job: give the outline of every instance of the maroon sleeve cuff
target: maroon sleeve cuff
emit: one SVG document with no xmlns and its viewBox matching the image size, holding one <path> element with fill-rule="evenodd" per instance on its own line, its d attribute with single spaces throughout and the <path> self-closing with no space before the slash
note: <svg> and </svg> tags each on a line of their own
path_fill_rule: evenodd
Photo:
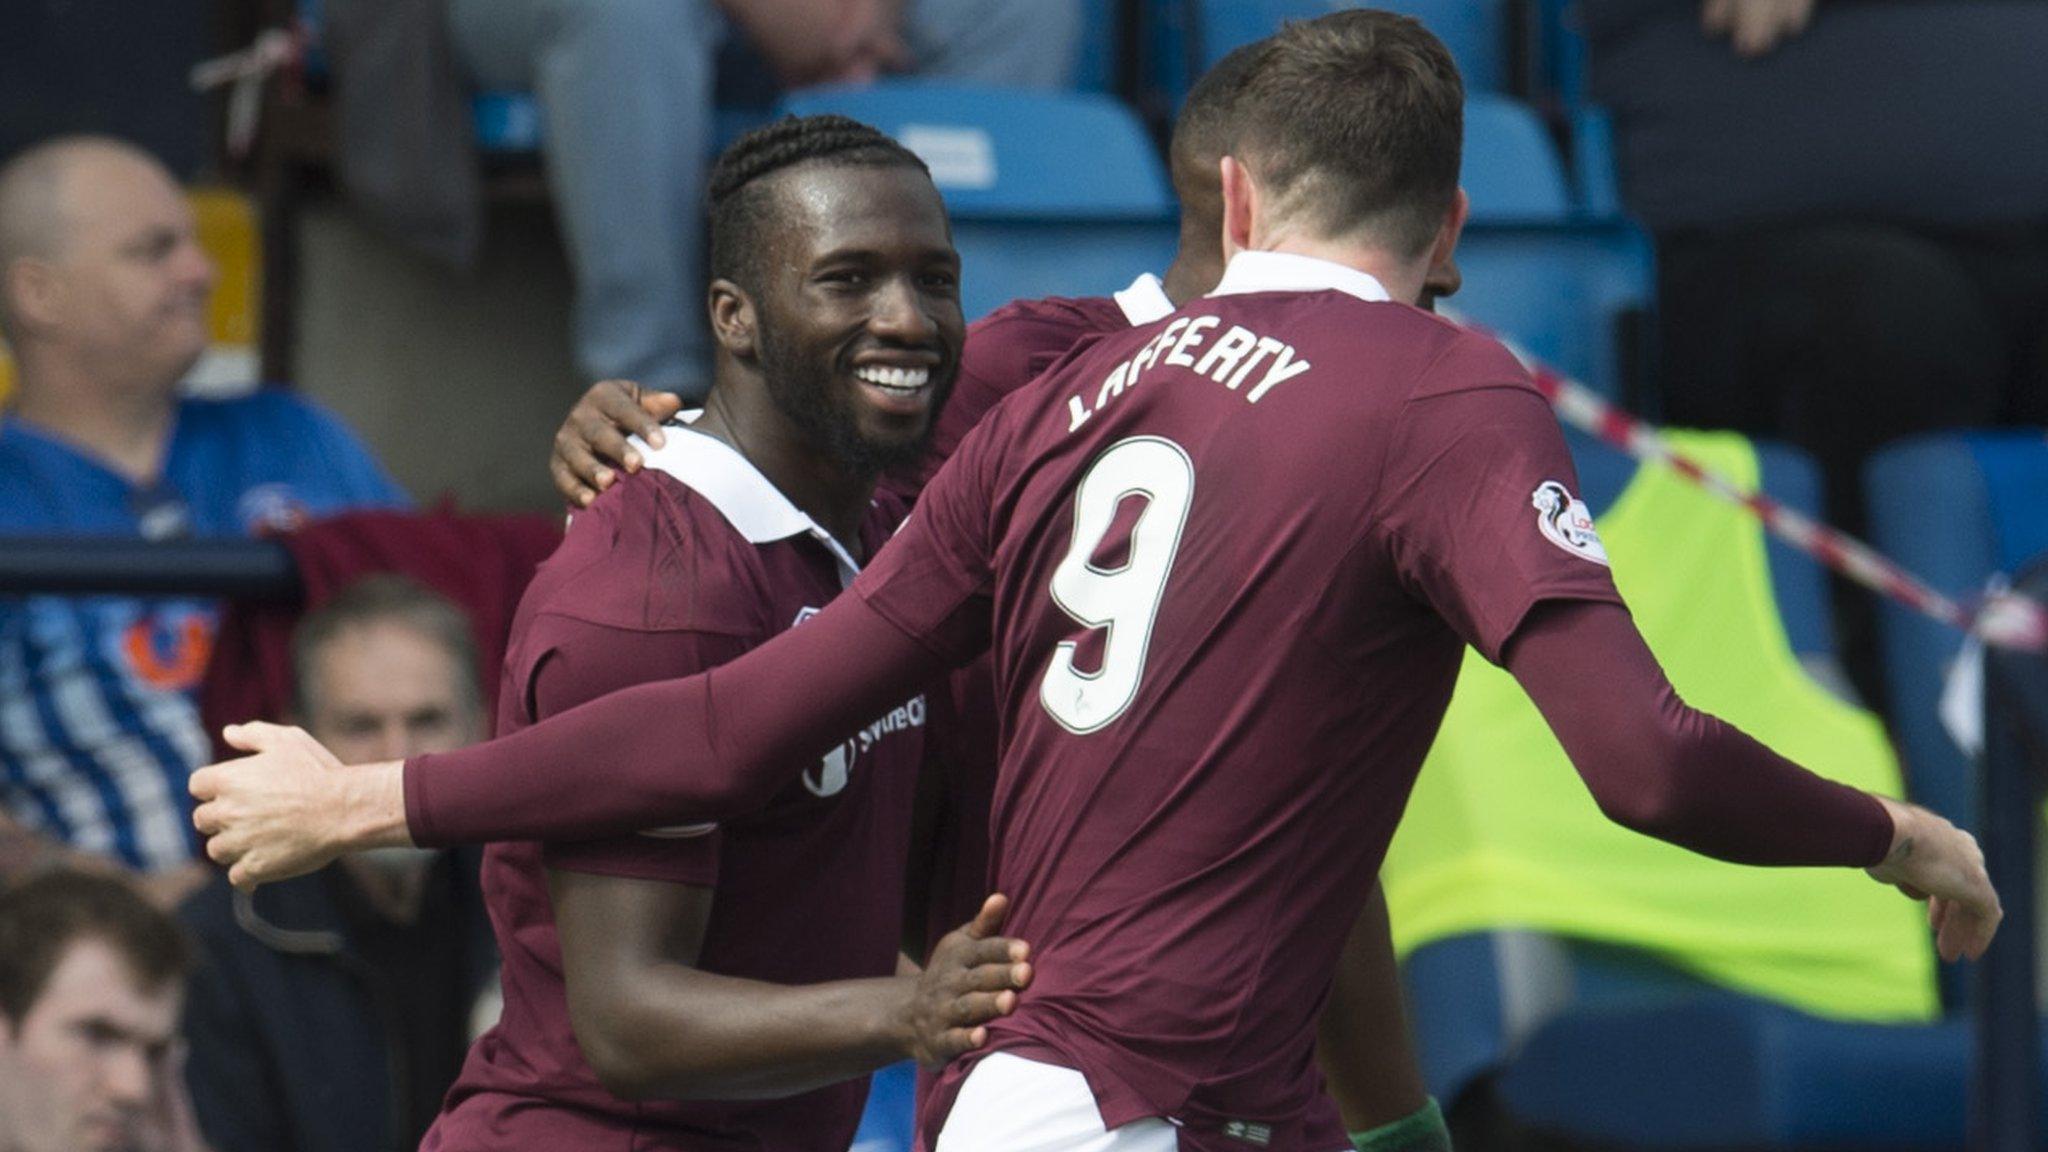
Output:
<svg viewBox="0 0 2048 1152">
<path fill-rule="evenodd" d="M 1869 838 L 1865 858 L 1860 866 L 1867 868 L 1876 867 L 1889 857 L 1896 834 L 1896 825 L 1890 813 L 1876 796 L 1865 795 L 1868 805 L 1875 812 L 1866 834 Z"/>
<path fill-rule="evenodd" d="M 424 763 L 433 758 L 429 753 L 407 759 L 402 768 L 402 781 L 406 823 L 412 840 L 417 846 L 429 848 L 445 848 L 455 846 L 442 836 L 433 816 L 433 809 L 428 798 L 430 769 Z"/>
</svg>

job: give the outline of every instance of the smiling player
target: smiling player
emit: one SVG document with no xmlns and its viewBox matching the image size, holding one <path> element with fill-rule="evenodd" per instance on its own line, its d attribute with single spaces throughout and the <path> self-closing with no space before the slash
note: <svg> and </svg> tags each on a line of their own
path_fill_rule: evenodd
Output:
<svg viewBox="0 0 2048 1152">
<path fill-rule="evenodd" d="M 1012 1004 L 1020 954 L 994 933 L 1001 902 L 943 944 L 923 977 L 896 975 L 909 802 L 922 742 L 923 698 L 908 693 L 846 730 L 823 760 L 813 755 L 760 810 L 718 824 L 634 829 L 622 837 L 491 846 L 482 877 L 504 961 L 504 1020 L 476 1044 L 424 1148 L 746 1148 L 839 1152 L 852 1137 L 872 1067 L 911 1056 L 935 1063 L 975 1042 L 974 1027 Z M 712 178 L 714 280 L 708 306 L 720 349 L 706 410 L 673 430 L 647 468 L 578 516 L 523 598 L 509 647 L 500 728 L 514 731 L 613 689 L 710 668 L 803 621 L 838 594 L 900 517 L 871 494 L 879 470 L 919 452 L 955 370 L 962 331 L 954 256 L 939 199 L 920 163 L 888 138 L 847 120 L 827 117 L 784 121 L 743 138 L 722 158 Z"/>
</svg>

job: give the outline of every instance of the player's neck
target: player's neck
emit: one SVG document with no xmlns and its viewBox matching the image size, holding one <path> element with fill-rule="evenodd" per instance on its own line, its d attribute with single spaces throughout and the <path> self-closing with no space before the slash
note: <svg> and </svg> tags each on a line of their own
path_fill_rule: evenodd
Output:
<svg viewBox="0 0 2048 1152">
<path fill-rule="evenodd" d="M 1354 240 L 1287 234 L 1271 237 L 1259 246 L 1260 250 L 1285 253 L 1324 260 L 1363 272 L 1377 280 L 1394 301 L 1412 302 L 1421 297 L 1428 270 L 1427 260 L 1400 257 L 1375 244 Z"/>
<path fill-rule="evenodd" d="M 763 390 L 714 387 L 707 399 L 703 415 L 691 426 L 694 430 L 717 438 L 741 454 L 796 506 L 832 536 L 854 556 L 861 559 L 860 526 L 866 516 L 878 476 L 849 470 L 783 417 Z"/>
</svg>

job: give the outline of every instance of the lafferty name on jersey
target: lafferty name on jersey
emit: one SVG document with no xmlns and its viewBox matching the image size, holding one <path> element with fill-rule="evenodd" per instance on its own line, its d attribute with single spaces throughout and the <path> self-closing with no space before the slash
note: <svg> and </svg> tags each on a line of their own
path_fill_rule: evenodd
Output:
<svg viewBox="0 0 2048 1152">
<path fill-rule="evenodd" d="M 1079 429 L 1100 410 L 1165 366 L 1187 370 L 1243 395 L 1247 403 L 1257 404 L 1275 387 L 1310 370 L 1312 363 L 1297 356 L 1295 346 L 1233 324 L 1216 337 L 1223 320 L 1215 316 L 1180 316 L 1172 320 L 1132 356 L 1118 364 L 1091 393 L 1085 389 L 1069 396 L 1070 433 Z"/>
</svg>

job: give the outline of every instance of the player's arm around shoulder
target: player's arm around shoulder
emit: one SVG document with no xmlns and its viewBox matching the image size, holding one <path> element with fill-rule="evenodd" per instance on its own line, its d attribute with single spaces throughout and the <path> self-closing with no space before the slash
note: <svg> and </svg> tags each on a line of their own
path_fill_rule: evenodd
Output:
<svg viewBox="0 0 2048 1152">
<path fill-rule="evenodd" d="M 602 1084 L 624 1099 L 763 1099 L 799 1094 L 908 1058 L 936 1066 L 985 1042 L 984 1022 L 1011 1011 L 1030 974 L 1025 945 L 996 934 L 1005 908 L 996 897 L 975 922 L 946 937 L 922 973 L 789 986 L 707 972 L 694 967 L 712 907 L 712 888 L 550 869 L 550 890 L 560 931 L 571 1021 L 579 1045 Z"/>
</svg>

